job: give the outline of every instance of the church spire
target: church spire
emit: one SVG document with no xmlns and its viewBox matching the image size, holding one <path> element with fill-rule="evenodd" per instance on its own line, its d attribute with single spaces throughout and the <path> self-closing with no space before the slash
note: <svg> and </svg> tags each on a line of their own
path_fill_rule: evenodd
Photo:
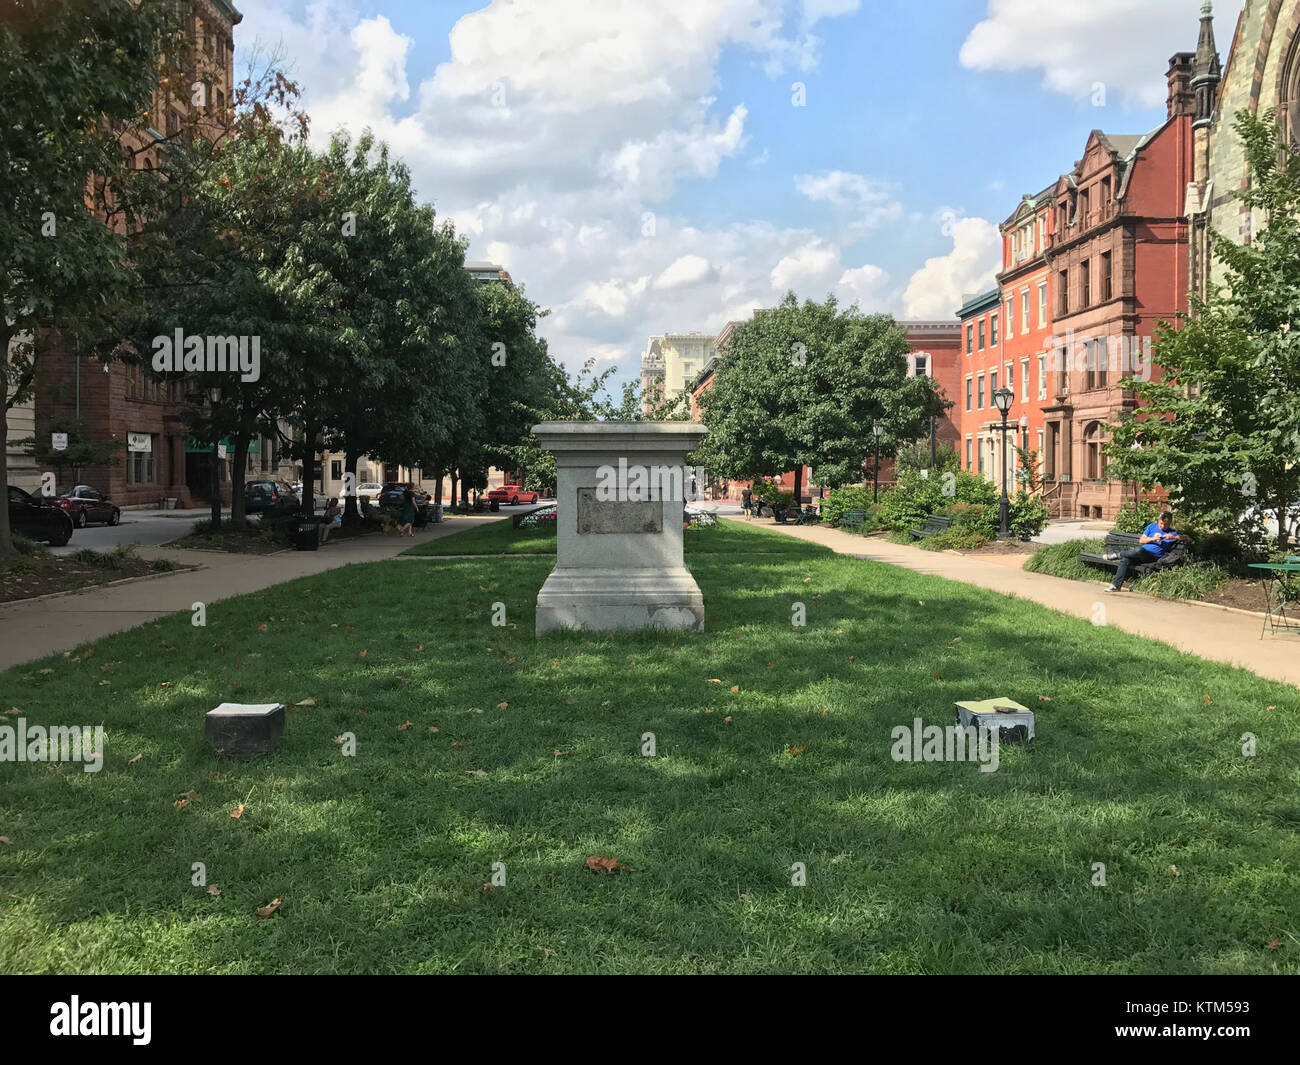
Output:
<svg viewBox="0 0 1300 1065">
<path fill-rule="evenodd" d="M 1221 65 L 1216 46 L 1213 27 L 1213 12 L 1211 0 L 1203 0 L 1201 7 L 1200 32 L 1190 85 L 1196 97 L 1196 107 L 1193 128 L 1212 125 L 1217 99 L 1218 87 L 1222 79 Z"/>
</svg>

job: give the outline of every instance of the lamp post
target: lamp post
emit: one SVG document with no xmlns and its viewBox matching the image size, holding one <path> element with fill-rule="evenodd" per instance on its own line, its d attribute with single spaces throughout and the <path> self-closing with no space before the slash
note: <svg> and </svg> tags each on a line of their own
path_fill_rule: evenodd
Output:
<svg viewBox="0 0 1300 1065">
<path fill-rule="evenodd" d="M 220 430 L 217 421 L 217 408 L 221 395 L 221 388 L 213 387 L 207 390 L 211 405 L 212 428 L 213 434 L 211 477 L 210 475 L 211 511 L 210 515 L 214 533 L 220 528 L 221 512 L 219 465 Z"/>
<path fill-rule="evenodd" d="M 1001 492 L 999 511 L 999 539 L 1009 539 L 1009 504 L 1006 480 L 1007 469 L 1006 454 L 1006 434 L 1008 430 L 1007 416 L 1014 399 L 1014 392 L 1009 388 L 1004 386 L 995 391 L 992 398 L 995 407 L 1001 413 L 1002 421 L 1000 428 L 1002 433 Z"/>
<path fill-rule="evenodd" d="M 875 444 L 875 467 L 873 475 L 873 505 L 878 501 L 878 484 L 880 449 L 880 445 L 884 432 L 884 422 L 876 418 L 873 422 L 872 428 Z"/>
</svg>

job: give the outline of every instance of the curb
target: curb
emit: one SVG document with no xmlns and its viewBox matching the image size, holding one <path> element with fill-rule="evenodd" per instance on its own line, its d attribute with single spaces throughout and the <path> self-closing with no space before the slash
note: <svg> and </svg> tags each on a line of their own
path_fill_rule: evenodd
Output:
<svg viewBox="0 0 1300 1065">
<path fill-rule="evenodd" d="M 197 571 L 206 568 L 199 565 L 179 566 L 175 569 L 157 573 L 145 574 L 89 586 L 78 589 L 71 589 L 55 593 L 49 593 L 39 596 L 21 599 L 8 600 L 0 603 L 0 612 L 10 605 L 25 605 L 51 599 L 82 594 L 125 584 L 169 577 L 184 573 Z"/>
</svg>

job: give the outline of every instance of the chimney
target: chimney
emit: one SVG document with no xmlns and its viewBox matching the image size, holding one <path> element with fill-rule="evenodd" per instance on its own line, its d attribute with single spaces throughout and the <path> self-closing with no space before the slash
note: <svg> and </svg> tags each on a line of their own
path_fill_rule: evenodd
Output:
<svg viewBox="0 0 1300 1065">
<path fill-rule="evenodd" d="M 1167 74 L 1168 87 L 1167 114 L 1169 118 L 1182 115 L 1194 116 L 1196 112 L 1196 96 L 1191 86 L 1195 53 L 1180 52 L 1171 57 Z"/>
</svg>

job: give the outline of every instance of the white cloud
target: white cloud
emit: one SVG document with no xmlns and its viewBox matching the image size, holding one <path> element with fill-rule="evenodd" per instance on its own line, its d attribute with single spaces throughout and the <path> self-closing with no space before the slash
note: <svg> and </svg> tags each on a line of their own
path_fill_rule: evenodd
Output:
<svg viewBox="0 0 1300 1065">
<path fill-rule="evenodd" d="M 953 250 L 944 256 L 928 259 L 923 267 L 912 275 L 902 297 L 903 317 L 910 319 L 949 319 L 954 317 L 962 302 L 963 294 L 986 290 L 992 286 L 1001 264 L 1001 236 L 995 225 L 981 218 L 963 218 L 952 224 Z"/>
<path fill-rule="evenodd" d="M 903 212 L 902 204 L 893 198 L 887 186 L 860 174 L 836 170 L 831 170 L 818 175 L 801 174 L 794 177 L 797 191 L 814 202 L 825 202 L 839 210 L 854 213 L 856 222 L 862 227 L 871 228 L 885 221 L 900 218 Z"/>
<path fill-rule="evenodd" d="M 673 288 L 684 285 L 696 284 L 709 278 L 713 273 L 706 258 L 696 255 L 685 255 L 677 259 L 655 279 L 654 286 L 659 289 Z"/>
<path fill-rule="evenodd" d="M 1091 0 L 1086 4 L 1045 4 L 1038 0 L 990 0 L 986 17 L 972 28 L 959 53 L 962 66 L 976 70 L 1020 71 L 1042 69 L 1044 88 L 1082 100 L 1092 97 L 1095 84 L 1104 85 L 1109 103 L 1115 93 L 1146 108 L 1158 107 L 1166 100 L 1167 88 L 1164 76 L 1169 56 L 1177 50 L 1194 51 L 1198 35 L 1198 6 L 1190 0 Z M 1215 28 L 1221 53 L 1226 53 L 1243 0 L 1221 0 L 1216 6 Z"/>
<path fill-rule="evenodd" d="M 881 268 L 871 264 L 866 264 L 860 267 L 846 270 L 839 279 L 837 293 L 849 302 L 857 304 L 860 310 L 867 313 L 885 309 L 888 298 L 885 290 L 889 280 L 889 274 Z"/>
<path fill-rule="evenodd" d="M 841 273 L 840 252 L 838 247 L 819 238 L 782 258 L 772 270 L 770 275 L 771 287 L 782 295 L 787 289 L 793 289 L 798 293 L 807 293 L 830 288 L 829 280 Z"/>
</svg>

